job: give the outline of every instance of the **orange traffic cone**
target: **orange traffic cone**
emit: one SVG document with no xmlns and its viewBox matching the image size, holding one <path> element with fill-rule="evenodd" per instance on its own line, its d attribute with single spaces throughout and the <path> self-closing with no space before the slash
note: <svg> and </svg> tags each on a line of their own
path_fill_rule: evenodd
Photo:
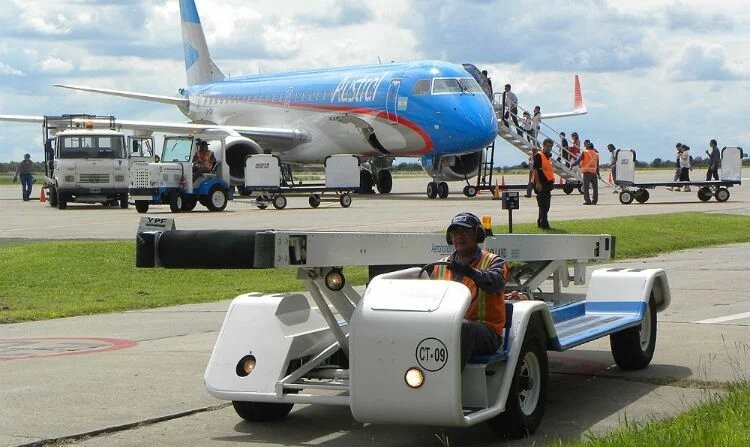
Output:
<svg viewBox="0 0 750 447">
<path fill-rule="evenodd" d="M 500 198 L 500 192 L 498 183 L 496 178 L 496 182 L 495 187 L 493 191 L 493 200 L 496 200 Z"/>
<path fill-rule="evenodd" d="M 506 185 L 505 183 L 504 176 L 504 174 L 501 178 L 501 183 L 503 191 L 504 190 Z"/>
<path fill-rule="evenodd" d="M 40 202 L 45 203 L 47 199 L 46 198 L 45 188 L 43 186 L 41 189 L 40 198 Z"/>
<path fill-rule="evenodd" d="M 608 179 L 608 183 L 611 184 L 613 183 L 613 180 L 611 170 L 609 173 Z"/>
</svg>

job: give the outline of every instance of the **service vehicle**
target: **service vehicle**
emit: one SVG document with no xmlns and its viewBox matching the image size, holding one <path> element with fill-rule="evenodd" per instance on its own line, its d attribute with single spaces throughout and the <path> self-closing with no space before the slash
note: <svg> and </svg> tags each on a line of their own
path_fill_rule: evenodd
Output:
<svg viewBox="0 0 750 447">
<path fill-rule="evenodd" d="M 127 136 L 117 128 L 117 124 L 114 116 L 99 116 L 88 114 L 68 114 L 59 116 L 45 116 L 43 122 L 43 140 L 45 145 L 44 182 L 49 204 L 62 210 L 70 203 L 100 203 L 104 205 L 118 205 L 122 208 L 128 208 L 128 180 L 131 157 L 147 157 L 143 151 L 149 147 L 151 139 Z M 107 123 L 106 127 L 94 126 L 93 122 Z M 129 145 L 134 151 L 128 150 Z"/>
<path fill-rule="evenodd" d="M 600 268 L 591 273 L 587 290 L 581 287 L 587 282 L 586 262 L 611 259 L 616 244 L 610 235 L 540 235 L 506 234 L 487 237 L 482 246 L 504 257 L 512 266 L 506 292 L 527 294 L 528 300 L 507 299 L 507 321 L 502 349 L 491 355 L 473 357 L 462 372 L 460 365 L 460 324 L 471 299 L 469 290 L 461 283 L 427 278 L 434 262 L 453 251 L 444 234 L 420 233 L 330 232 L 273 230 L 221 231 L 175 231 L 173 223 L 142 221 L 136 252 L 137 267 L 200 268 L 294 268 L 309 297 L 299 293 L 272 294 L 248 293 L 236 297 L 230 305 L 204 375 L 205 386 L 211 395 L 232 402 L 237 415 L 248 421 L 282 420 L 296 403 L 348 406 L 357 422 L 464 427 L 486 422 L 496 434 L 520 438 L 536 431 L 545 411 L 548 383 L 548 351 L 563 351 L 608 335 L 615 363 L 624 370 L 644 369 L 651 361 L 656 345 L 657 313 L 670 305 L 670 291 L 665 271 L 658 268 Z M 343 266 L 369 265 L 372 278 L 362 294 L 346 281 Z M 414 267 L 389 272 L 396 264 Z"/>
</svg>

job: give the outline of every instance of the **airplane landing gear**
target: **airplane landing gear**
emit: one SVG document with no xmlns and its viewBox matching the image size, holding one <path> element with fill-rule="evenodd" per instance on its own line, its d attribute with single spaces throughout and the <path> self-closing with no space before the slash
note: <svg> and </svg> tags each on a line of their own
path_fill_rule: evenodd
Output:
<svg viewBox="0 0 750 447">
<path fill-rule="evenodd" d="M 392 184 L 393 182 L 391 173 L 387 170 L 380 170 L 377 174 L 376 186 L 379 193 L 384 194 L 390 193 L 392 189 Z"/>
</svg>

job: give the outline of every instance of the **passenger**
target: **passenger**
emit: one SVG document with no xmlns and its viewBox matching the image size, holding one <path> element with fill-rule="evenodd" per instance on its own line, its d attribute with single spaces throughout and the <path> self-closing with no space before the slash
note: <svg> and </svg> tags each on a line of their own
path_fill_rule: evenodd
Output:
<svg viewBox="0 0 750 447">
<path fill-rule="evenodd" d="M 677 155 L 675 164 L 676 164 L 675 174 L 673 180 L 675 182 L 679 181 L 681 171 L 680 164 L 680 156 L 682 149 L 682 144 L 678 142 L 676 145 L 676 149 Z M 673 187 L 668 187 L 665 189 L 672 191 L 679 191 L 682 189 L 678 187 L 677 188 Z"/>
<path fill-rule="evenodd" d="M 547 138 L 543 141 L 542 150 L 534 155 L 533 164 L 535 190 L 537 194 L 537 201 L 539 212 L 537 222 L 538 227 L 542 229 L 550 229 L 548 218 L 548 214 L 551 204 L 551 193 L 554 183 L 554 173 L 552 165 L 551 154 L 553 143 L 551 139 Z"/>
<path fill-rule="evenodd" d="M 706 181 L 715 180 L 719 180 L 718 169 L 719 169 L 720 159 L 721 158 L 716 139 L 711 139 L 709 145 L 711 151 L 707 150 L 705 151 L 709 158 L 709 164 L 708 169 L 706 175 Z"/>
<path fill-rule="evenodd" d="M 616 183 L 617 178 L 616 175 L 616 149 L 614 145 L 610 143 L 607 148 L 610 153 L 610 160 L 609 165 L 611 176 L 612 181 Z M 618 193 L 617 189 L 613 189 L 613 193 Z"/>
<path fill-rule="evenodd" d="M 521 125 L 522 132 L 526 135 L 526 139 L 528 142 L 532 142 L 533 130 L 533 124 L 531 116 L 528 111 L 523 111 L 523 119 Z"/>
<path fill-rule="evenodd" d="M 460 338 L 461 348 L 461 367 L 462 371 L 471 356 L 491 354 L 501 349 L 506 318 L 505 309 L 504 289 L 508 276 L 508 268 L 506 262 L 500 257 L 480 248 L 478 244 L 485 240 L 485 232 L 479 218 L 471 213 L 460 213 L 453 218 L 446 231 L 447 244 L 454 246 L 454 252 L 444 260 L 447 264 L 436 265 L 431 274 L 431 278 L 460 282 L 468 288 L 471 294 L 471 301 L 463 319 Z"/>
<path fill-rule="evenodd" d="M 679 159 L 680 173 L 679 182 L 690 182 L 690 172 L 692 169 L 692 157 L 690 154 L 690 148 L 686 145 L 682 145 L 680 154 Z M 681 190 L 685 192 L 690 192 L 690 185 L 685 185 Z"/>
<path fill-rule="evenodd" d="M 576 131 L 571 134 L 571 143 L 569 149 L 567 158 L 563 157 L 566 161 L 566 165 L 569 166 L 571 162 L 577 159 L 580 155 L 581 142 L 580 141 L 579 136 Z"/>
<path fill-rule="evenodd" d="M 583 187 L 584 201 L 583 205 L 596 205 L 598 202 L 598 187 L 599 167 L 599 156 L 592 142 L 586 144 L 585 149 L 579 158 L 572 163 L 571 167 L 580 164 L 580 169 L 583 176 Z M 592 194 L 588 193 L 590 188 L 592 189 Z"/>
<path fill-rule="evenodd" d="M 509 127 L 508 117 L 512 118 L 517 130 L 519 126 L 517 114 L 518 114 L 518 99 L 516 95 L 511 90 L 511 84 L 506 84 L 504 90 L 503 95 L 504 117 L 503 122 L 506 127 Z M 519 131 L 518 131 L 520 136 L 520 129 Z"/>
<path fill-rule="evenodd" d="M 30 201 L 30 197 L 32 192 L 33 177 L 32 173 L 33 167 L 33 163 L 31 160 L 31 155 L 27 153 L 24 156 L 24 160 L 18 163 L 13 179 L 14 184 L 20 178 L 22 190 L 22 201 Z"/>
<path fill-rule="evenodd" d="M 560 146 L 561 152 L 564 157 L 564 154 L 569 153 L 569 146 L 567 138 L 566 140 L 566 136 L 565 132 L 560 132 L 559 136 L 560 138 Z"/>
<path fill-rule="evenodd" d="M 195 179 L 206 173 L 212 172 L 217 162 L 216 158 L 213 152 L 208 149 L 208 142 L 203 140 L 198 142 L 198 151 L 193 158 L 193 179 Z"/>
<path fill-rule="evenodd" d="M 541 115 L 540 106 L 535 106 L 534 111 L 532 117 L 532 124 L 533 140 L 534 144 L 538 147 L 538 136 L 540 132 L 542 119 Z"/>
<path fill-rule="evenodd" d="M 538 151 L 538 147 L 532 147 L 532 153 L 529 158 L 528 165 L 529 171 L 528 182 L 526 192 L 526 197 L 529 198 L 532 196 L 532 192 L 534 189 L 534 158 Z"/>
<path fill-rule="evenodd" d="M 493 100 L 494 91 L 493 90 L 491 78 L 489 78 L 487 70 L 482 70 L 481 72 L 488 85 L 490 92 L 489 91 L 489 96 L 490 100 Z"/>
</svg>

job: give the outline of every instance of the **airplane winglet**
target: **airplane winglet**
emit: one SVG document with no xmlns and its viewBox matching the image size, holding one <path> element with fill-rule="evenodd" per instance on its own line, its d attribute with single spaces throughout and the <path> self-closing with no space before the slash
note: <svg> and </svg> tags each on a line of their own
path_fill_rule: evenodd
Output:
<svg viewBox="0 0 750 447">
<path fill-rule="evenodd" d="M 574 111 L 581 113 L 586 113 L 587 108 L 584 102 L 581 90 L 580 79 L 577 73 L 574 78 Z"/>
</svg>

